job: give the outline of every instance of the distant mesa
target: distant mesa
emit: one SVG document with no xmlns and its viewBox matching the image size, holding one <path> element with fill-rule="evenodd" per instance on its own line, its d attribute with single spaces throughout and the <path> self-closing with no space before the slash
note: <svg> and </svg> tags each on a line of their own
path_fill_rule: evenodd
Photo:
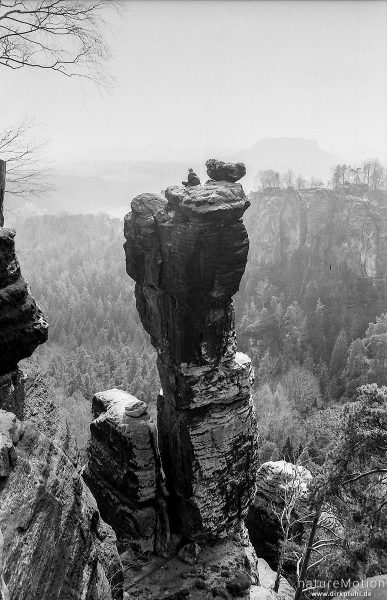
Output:
<svg viewBox="0 0 387 600">
<path fill-rule="evenodd" d="M 246 168 L 244 163 L 240 162 L 234 163 L 221 161 L 216 159 L 210 159 L 206 161 L 207 174 L 211 179 L 217 181 L 225 181 L 234 183 L 243 177 L 246 173 Z"/>
</svg>

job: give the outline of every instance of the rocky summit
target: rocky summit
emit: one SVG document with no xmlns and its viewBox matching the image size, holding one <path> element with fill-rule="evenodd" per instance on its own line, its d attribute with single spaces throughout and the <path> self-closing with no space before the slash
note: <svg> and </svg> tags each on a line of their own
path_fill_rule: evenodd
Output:
<svg viewBox="0 0 387 600">
<path fill-rule="evenodd" d="M 6 228 L 0 228 L 0 376 L 15 370 L 18 361 L 31 355 L 37 346 L 47 339 L 48 326 L 42 315 L 41 311 L 30 294 L 28 284 L 21 275 L 19 264 L 15 252 L 14 231 Z"/>
<path fill-rule="evenodd" d="M 220 161 L 216 159 L 210 159 L 206 161 L 207 173 L 211 180 L 220 181 L 225 181 L 234 183 L 243 177 L 246 173 L 246 169 L 245 164 L 241 162 L 235 163 L 226 162 Z"/>
<path fill-rule="evenodd" d="M 211 181 L 204 185 L 193 188 L 174 186 L 167 189 L 164 196 L 144 193 L 132 200 L 132 211 L 125 218 L 125 247 L 127 272 L 135 281 L 136 303 L 141 320 L 158 354 L 158 366 L 162 387 L 158 400 L 158 433 L 161 457 L 169 495 L 169 510 L 172 528 L 187 539 L 201 543 L 207 540 L 221 538 L 239 530 L 254 495 L 257 463 L 257 447 L 255 415 L 250 392 L 252 373 L 250 358 L 237 352 L 232 297 L 237 291 L 246 263 L 249 241 L 241 217 L 249 205 L 241 184 Z"/>
</svg>

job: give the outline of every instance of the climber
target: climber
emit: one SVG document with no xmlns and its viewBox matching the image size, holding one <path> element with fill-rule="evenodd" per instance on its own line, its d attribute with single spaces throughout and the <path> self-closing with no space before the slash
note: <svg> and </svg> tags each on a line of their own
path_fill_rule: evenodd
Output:
<svg viewBox="0 0 387 600">
<path fill-rule="evenodd" d="M 189 172 L 188 174 L 187 181 L 183 181 L 182 184 L 187 187 L 195 186 L 200 185 L 200 180 L 198 176 L 193 170 L 192 168 L 189 168 Z"/>
</svg>

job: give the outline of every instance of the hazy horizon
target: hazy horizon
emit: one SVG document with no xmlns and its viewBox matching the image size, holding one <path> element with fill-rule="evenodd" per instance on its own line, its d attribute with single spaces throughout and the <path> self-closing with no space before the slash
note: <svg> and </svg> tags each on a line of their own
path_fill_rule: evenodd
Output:
<svg viewBox="0 0 387 600">
<path fill-rule="evenodd" d="M 137 152 L 138 161 L 148 152 L 165 155 L 165 147 L 170 148 L 172 153 L 194 155 L 235 153 L 252 147 L 258 140 L 270 138 L 297 138 L 316 140 L 321 149 L 336 154 L 340 159 L 357 160 L 377 156 L 385 162 L 387 158 L 387 5 L 386 1 L 288 2 L 259 1 L 241 2 L 220 0 L 196 2 L 125 2 L 123 14 L 117 15 L 109 8 L 105 17 L 111 23 L 108 35 L 113 57 L 109 67 L 117 82 L 110 90 L 101 92 L 90 82 L 76 78 L 59 77 L 56 73 L 24 69 L 17 71 L 2 69 L 2 89 L 7 90 L 0 103 L 3 126 L 14 124 L 26 117 L 35 117 L 39 125 L 40 136 L 48 140 L 45 154 L 55 162 L 100 158 L 105 161 L 113 154 Z"/>
</svg>

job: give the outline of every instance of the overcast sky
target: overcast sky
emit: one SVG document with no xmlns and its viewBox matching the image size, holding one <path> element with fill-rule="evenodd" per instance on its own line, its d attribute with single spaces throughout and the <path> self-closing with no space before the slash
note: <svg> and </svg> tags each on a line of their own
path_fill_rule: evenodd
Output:
<svg viewBox="0 0 387 600">
<path fill-rule="evenodd" d="M 69 79 L 54 73 L 23 70 L 15 72 L 2 69 L 0 75 L 0 126 L 16 122 L 26 115 L 35 115 L 42 124 L 42 132 L 49 141 L 48 148 L 52 159 L 101 155 L 102 159 L 114 148 L 168 145 L 184 148 L 216 147 L 235 150 L 249 147 L 263 137 L 300 137 L 317 140 L 322 148 L 337 153 L 364 153 L 387 158 L 387 2 L 383 1 L 224 1 L 126 1 L 124 14 L 119 18 L 112 15 L 112 30 L 109 37 L 114 58 L 110 65 L 117 82 L 112 90 L 102 94 L 91 84 L 76 78 Z"/>
</svg>

